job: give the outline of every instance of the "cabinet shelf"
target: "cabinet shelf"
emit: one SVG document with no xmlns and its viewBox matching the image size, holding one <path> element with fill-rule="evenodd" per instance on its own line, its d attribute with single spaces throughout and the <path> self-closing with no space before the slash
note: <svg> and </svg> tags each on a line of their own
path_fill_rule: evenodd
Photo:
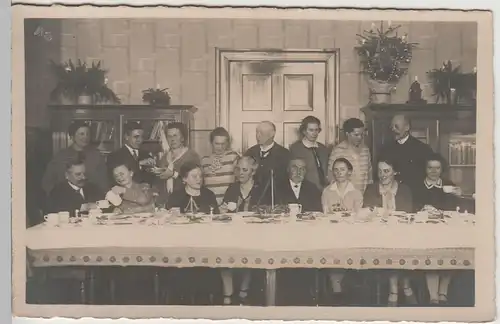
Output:
<svg viewBox="0 0 500 324">
<path fill-rule="evenodd" d="M 67 134 L 67 130 L 70 124 L 75 120 L 82 120 L 87 121 L 91 126 L 91 144 L 98 146 L 102 154 L 106 155 L 118 149 L 123 146 L 123 142 L 126 123 L 132 121 L 140 121 L 145 130 L 145 138 L 144 142 L 146 149 L 156 150 L 161 149 L 161 142 L 159 138 L 161 133 L 161 127 L 170 122 L 181 122 L 185 124 L 188 129 L 190 136 L 194 118 L 194 114 L 197 110 L 195 106 L 185 105 L 157 106 L 140 105 L 50 105 L 49 108 L 51 115 L 51 123 L 53 154 L 60 150 L 69 146 L 71 142 Z M 188 138 L 188 142 L 192 143 L 193 138 Z"/>
<path fill-rule="evenodd" d="M 462 164 L 451 164 L 453 165 L 449 165 L 449 167 L 456 168 L 464 167 L 471 168 L 475 168 L 475 165 L 466 164 L 460 165 Z"/>
</svg>

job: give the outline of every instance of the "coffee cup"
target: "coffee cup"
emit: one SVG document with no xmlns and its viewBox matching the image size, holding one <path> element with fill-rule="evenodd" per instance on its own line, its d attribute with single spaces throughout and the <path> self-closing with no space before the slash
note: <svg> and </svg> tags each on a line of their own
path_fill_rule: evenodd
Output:
<svg viewBox="0 0 500 324">
<path fill-rule="evenodd" d="M 68 224 L 70 221 L 70 216 L 69 212 L 66 211 L 62 211 L 58 213 L 58 219 L 59 223 L 64 224 Z"/>
<path fill-rule="evenodd" d="M 170 212 L 172 216 L 177 217 L 181 216 L 181 209 L 177 207 L 174 207 L 170 209 Z"/>
<path fill-rule="evenodd" d="M 100 200 L 96 202 L 97 207 L 101 209 L 105 209 L 110 207 L 110 202 L 107 200 Z"/>
<path fill-rule="evenodd" d="M 44 218 L 45 222 L 50 225 L 58 225 L 59 223 L 59 214 L 57 213 L 50 213 L 44 216 Z"/>
<path fill-rule="evenodd" d="M 105 199 L 115 206 L 119 206 L 122 202 L 122 198 L 117 194 L 112 191 L 110 191 L 106 194 Z"/>
<path fill-rule="evenodd" d="M 290 216 L 292 217 L 296 217 L 297 215 L 297 214 L 301 213 L 302 209 L 302 205 L 300 204 L 289 204 L 288 207 Z"/>
<path fill-rule="evenodd" d="M 454 190 L 454 186 L 449 185 L 445 185 L 444 187 L 443 185 L 443 191 L 446 193 L 452 193 Z"/>
</svg>

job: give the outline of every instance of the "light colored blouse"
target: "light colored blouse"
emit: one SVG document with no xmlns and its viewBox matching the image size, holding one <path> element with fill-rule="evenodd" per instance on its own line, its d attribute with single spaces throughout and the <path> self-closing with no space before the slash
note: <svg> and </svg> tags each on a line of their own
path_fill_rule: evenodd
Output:
<svg viewBox="0 0 500 324">
<path fill-rule="evenodd" d="M 347 210 L 356 212 L 362 207 L 363 203 L 363 197 L 360 191 L 355 188 L 351 182 L 348 183 L 343 193 L 340 192 L 336 182 L 333 182 L 327 187 L 323 190 L 322 197 L 322 204 L 324 213 L 328 213 L 333 212 L 333 206 L 339 204 L 343 208 Z"/>
</svg>

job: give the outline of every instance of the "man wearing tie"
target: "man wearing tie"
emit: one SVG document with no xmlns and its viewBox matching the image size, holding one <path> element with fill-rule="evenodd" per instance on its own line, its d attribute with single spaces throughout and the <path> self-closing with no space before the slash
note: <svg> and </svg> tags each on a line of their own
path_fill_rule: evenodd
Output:
<svg viewBox="0 0 500 324">
<path fill-rule="evenodd" d="M 302 211 L 307 212 L 311 212 L 315 211 L 319 212 L 322 210 L 321 199 L 321 193 L 315 184 L 305 179 L 306 175 L 306 163 L 303 159 L 297 158 L 293 158 L 290 162 L 288 168 L 288 180 L 280 187 L 279 198 L 280 204 L 288 205 L 294 203 L 302 205 Z"/>
<path fill-rule="evenodd" d="M 125 143 L 123 147 L 112 153 L 108 156 L 107 163 L 110 177 L 113 179 L 112 170 L 112 167 L 120 164 L 124 164 L 130 166 L 134 174 L 134 181 L 138 183 L 147 183 L 151 186 L 155 178 L 154 174 L 146 171 L 147 166 L 148 167 L 154 166 L 155 162 L 151 153 L 141 149 L 140 147 L 143 142 L 144 131 L 139 123 L 135 122 L 128 122 L 125 126 L 125 132 L 124 137 Z M 114 183 L 114 179 L 113 181 L 110 183 Z"/>
<path fill-rule="evenodd" d="M 410 134 L 411 124 L 410 120 L 404 115 L 395 115 L 392 120 L 391 125 L 391 129 L 395 139 L 386 144 L 380 151 L 380 157 L 394 161 L 395 167 L 399 172 L 397 179 L 409 186 L 412 191 L 426 178 L 426 158 L 434 152 L 428 144 L 422 142 L 414 137 Z"/>
<path fill-rule="evenodd" d="M 274 141 L 276 130 L 275 125 L 269 121 L 263 121 L 257 126 L 256 135 L 257 144 L 248 149 L 244 155 L 253 157 L 259 165 L 255 177 L 256 182 L 264 188 L 262 195 L 270 195 L 271 191 L 271 170 L 274 177 L 275 198 L 278 190 L 276 190 L 276 185 L 284 183 L 287 179 L 287 168 L 290 157 L 290 152 L 285 148 Z"/>
<path fill-rule="evenodd" d="M 47 213 L 55 213 L 63 211 L 68 211 L 71 216 L 75 216 L 75 210 L 86 211 L 97 207 L 96 202 L 104 198 L 104 194 L 98 186 L 86 180 L 84 161 L 79 160 L 67 162 L 65 176 L 67 180 L 56 185 L 49 195 L 47 205 Z"/>
</svg>

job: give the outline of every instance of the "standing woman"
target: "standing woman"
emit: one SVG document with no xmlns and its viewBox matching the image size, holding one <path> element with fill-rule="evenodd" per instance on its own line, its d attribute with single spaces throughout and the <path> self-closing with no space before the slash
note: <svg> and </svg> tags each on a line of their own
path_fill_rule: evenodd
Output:
<svg viewBox="0 0 500 324">
<path fill-rule="evenodd" d="M 313 116 L 308 116 L 303 119 L 299 128 L 299 131 L 301 139 L 290 146 L 290 151 L 293 158 L 298 158 L 303 159 L 306 163 L 306 174 L 305 178 L 316 185 L 321 192 L 328 184 L 327 175 L 328 177 L 328 167 L 329 149 L 321 143 L 317 142 L 317 139 L 321 130 L 321 123 L 319 119 Z"/>
<path fill-rule="evenodd" d="M 453 210 L 457 204 L 457 198 L 461 196 L 462 192 L 460 188 L 455 186 L 451 181 L 442 178 L 442 174 L 446 165 L 444 160 L 439 153 L 435 153 L 426 158 L 426 178 L 414 189 L 415 211 L 432 209 L 445 210 Z M 430 299 L 430 303 L 434 305 L 439 304 L 447 304 L 448 300 L 448 289 L 451 279 L 451 272 L 444 271 L 434 272 L 430 271 L 426 273 L 426 278 Z M 444 192 L 444 186 L 450 186 L 452 189 L 450 193 Z"/>
<path fill-rule="evenodd" d="M 98 186 L 104 193 L 108 188 L 108 182 L 107 169 L 105 161 L 99 150 L 90 144 L 91 135 L 89 125 L 82 121 L 76 120 L 68 127 L 68 133 L 72 141 L 72 145 L 57 152 L 49 163 L 42 179 L 42 187 L 46 194 L 49 194 L 56 184 L 65 181 L 66 164 L 70 161 L 79 160 L 83 160 L 85 166 L 87 179 Z"/>
<path fill-rule="evenodd" d="M 234 183 L 235 177 L 234 170 L 239 155 L 230 148 L 230 136 L 226 129 L 217 126 L 210 134 L 210 141 L 212 148 L 212 154 L 204 157 L 201 159 L 201 163 L 205 185 L 209 189 L 216 195 L 217 201 L 221 205 L 225 193 L 230 184 Z"/>
<path fill-rule="evenodd" d="M 182 178 L 179 176 L 182 165 L 189 162 L 198 165 L 200 161 L 199 155 L 192 149 L 187 146 L 188 134 L 187 127 L 182 123 L 178 122 L 168 123 L 166 130 L 166 138 L 170 149 L 162 157 L 158 164 L 160 170 L 156 175 L 162 180 L 158 186 L 159 199 L 160 203 L 165 203 L 169 196 L 174 190 L 183 188 Z"/>
<path fill-rule="evenodd" d="M 412 194 L 409 187 L 403 183 L 399 183 L 395 178 L 397 171 L 392 161 L 385 159 L 381 159 L 378 163 L 378 181 L 368 185 L 364 193 L 363 202 L 363 207 L 374 207 L 383 208 L 388 213 L 395 211 L 413 212 L 413 203 Z M 399 271 L 391 272 L 389 279 L 389 289 L 388 306 L 397 306 L 398 302 L 399 282 Z M 410 278 L 407 276 L 403 276 L 403 289 L 405 297 L 407 303 L 416 305 L 417 301 L 410 284 Z"/>
</svg>

